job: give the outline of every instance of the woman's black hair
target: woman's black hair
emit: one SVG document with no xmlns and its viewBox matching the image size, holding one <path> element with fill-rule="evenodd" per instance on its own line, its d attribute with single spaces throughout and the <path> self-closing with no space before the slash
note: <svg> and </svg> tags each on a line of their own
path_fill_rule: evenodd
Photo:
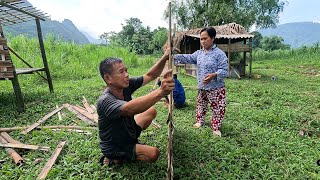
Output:
<svg viewBox="0 0 320 180">
<path fill-rule="evenodd" d="M 205 31 L 207 32 L 210 38 L 215 38 L 216 36 L 216 30 L 212 27 L 207 27 L 203 28 L 200 32 L 200 34 Z"/>
</svg>

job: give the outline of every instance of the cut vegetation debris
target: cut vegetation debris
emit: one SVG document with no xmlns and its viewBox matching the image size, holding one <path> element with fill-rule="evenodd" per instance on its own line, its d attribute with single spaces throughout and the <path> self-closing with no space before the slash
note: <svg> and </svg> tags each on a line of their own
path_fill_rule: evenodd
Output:
<svg viewBox="0 0 320 180">
<path fill-rule="evenodd" d="M 55 109 L 41 118 L 35 123 L 30 126 L 22 127 L 0 128 L 0 147 L 5 148 L 6 152 L 11 156 L 15 164 L 19 166 L 24 164 L 25 160 L 13 149 L 21 149 L 36 150 L 49 151 L 50 147 L 46 146 L 42 146 L 26 144 L 20 142 L 12 138 L 8 133 L 13 131 L 22 130 L 21 133 L 25 135 L 31 131 L 35 129 L 50 129 L 53 131 L 61 131 L 74 132 L 84 134 L 91 135 L 92 133 L 86 130 L 97 130 L 97 127 L 70 126 L 64 126 L 60 125 L 54 126 L 39 126 L 46 122 L 49 118 L 58 113 L 58 118 L 60 122 L 62 119 L 61 113 L 60 111 L 65 108 L 75 114 L 78 118 L 91 125 L 96 126 L 98 121 L 98 116 L 95 110 L 94 105 L 90 105 L 84 96 L 82 100 L 84 107 L 76 105 L 64 104 L 60 107 L 57 105 Z M 67 141 L 62 141 L 58 146 L 39 175 L 37 179 L 45 179 L 47 175 L 61 151 L 66 142 Z M 41 162 L 43 158 L 37 158 L 34 162 L 35 165 Z"/>
</svg>

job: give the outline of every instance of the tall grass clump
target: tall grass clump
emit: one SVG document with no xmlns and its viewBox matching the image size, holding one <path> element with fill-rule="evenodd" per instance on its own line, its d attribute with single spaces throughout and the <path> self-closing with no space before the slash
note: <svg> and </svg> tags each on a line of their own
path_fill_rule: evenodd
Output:
<svg viewBox="0 0 320 180">
<path fill-rule="evenodd" d="M 306 58 L 313 59 L 318 56 L 319 56 L 320 52 L 320 50 L 319 43 L 317 43 L 313 45 L 308 47 L 307 46 L 303 46 L 299 48 L 295 49 L 279 50 L 271 51 L 265 51 L 261 49 L 257 49 L 253 51 L 253 57 L 254 61 L 259 61 L 283 59 L 300 60 Z"/>
</svg>

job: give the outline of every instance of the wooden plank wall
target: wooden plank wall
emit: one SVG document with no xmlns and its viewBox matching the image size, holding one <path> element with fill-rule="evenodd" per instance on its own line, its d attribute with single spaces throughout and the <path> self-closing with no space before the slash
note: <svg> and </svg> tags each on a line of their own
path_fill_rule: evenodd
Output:
<svg viewBox="0 0 320 180">
<path fill-rule="evenodd" d="M 1 24 L 0 25 L 0 62 L 0 80 L 2 80 L 14 78 L 14 68 L 9 52 L 7 44 L 7 41 L 4 36 Z"/>
</svg>

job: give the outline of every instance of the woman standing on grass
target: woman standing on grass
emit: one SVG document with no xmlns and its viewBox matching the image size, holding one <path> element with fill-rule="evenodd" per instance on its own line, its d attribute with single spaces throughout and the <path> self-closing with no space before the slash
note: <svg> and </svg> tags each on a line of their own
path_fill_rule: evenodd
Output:
<svg viewBox="0 0 320 180">
<path fill-rule="evenodd" d="M 216 30 L 211 27 L 209 28 L 203 28 L 200 32 L 200 42 L 202 46 L 202 49 L 196 51 L 192 54 L 179 54 L 174 56 L 174 64 L 197 64 L 197 70 L 198 92 L 196 110 L 196 122 L 193 126 L 194 128 L 198 128 L 204 125 L 204 121 L 207 110 L 207 104 L 210 103 L 210 108 L 212 113 L 211 120 L 211 126 L 213 130 L 213 135 L 221 136 L 220 128 L 224 117 L 226 105 L 226 92 L 224 78 L 228 76 L 228 60 L 225 53 L 217 47 L 214 42 L 216 34 Z"/>
</svg>

